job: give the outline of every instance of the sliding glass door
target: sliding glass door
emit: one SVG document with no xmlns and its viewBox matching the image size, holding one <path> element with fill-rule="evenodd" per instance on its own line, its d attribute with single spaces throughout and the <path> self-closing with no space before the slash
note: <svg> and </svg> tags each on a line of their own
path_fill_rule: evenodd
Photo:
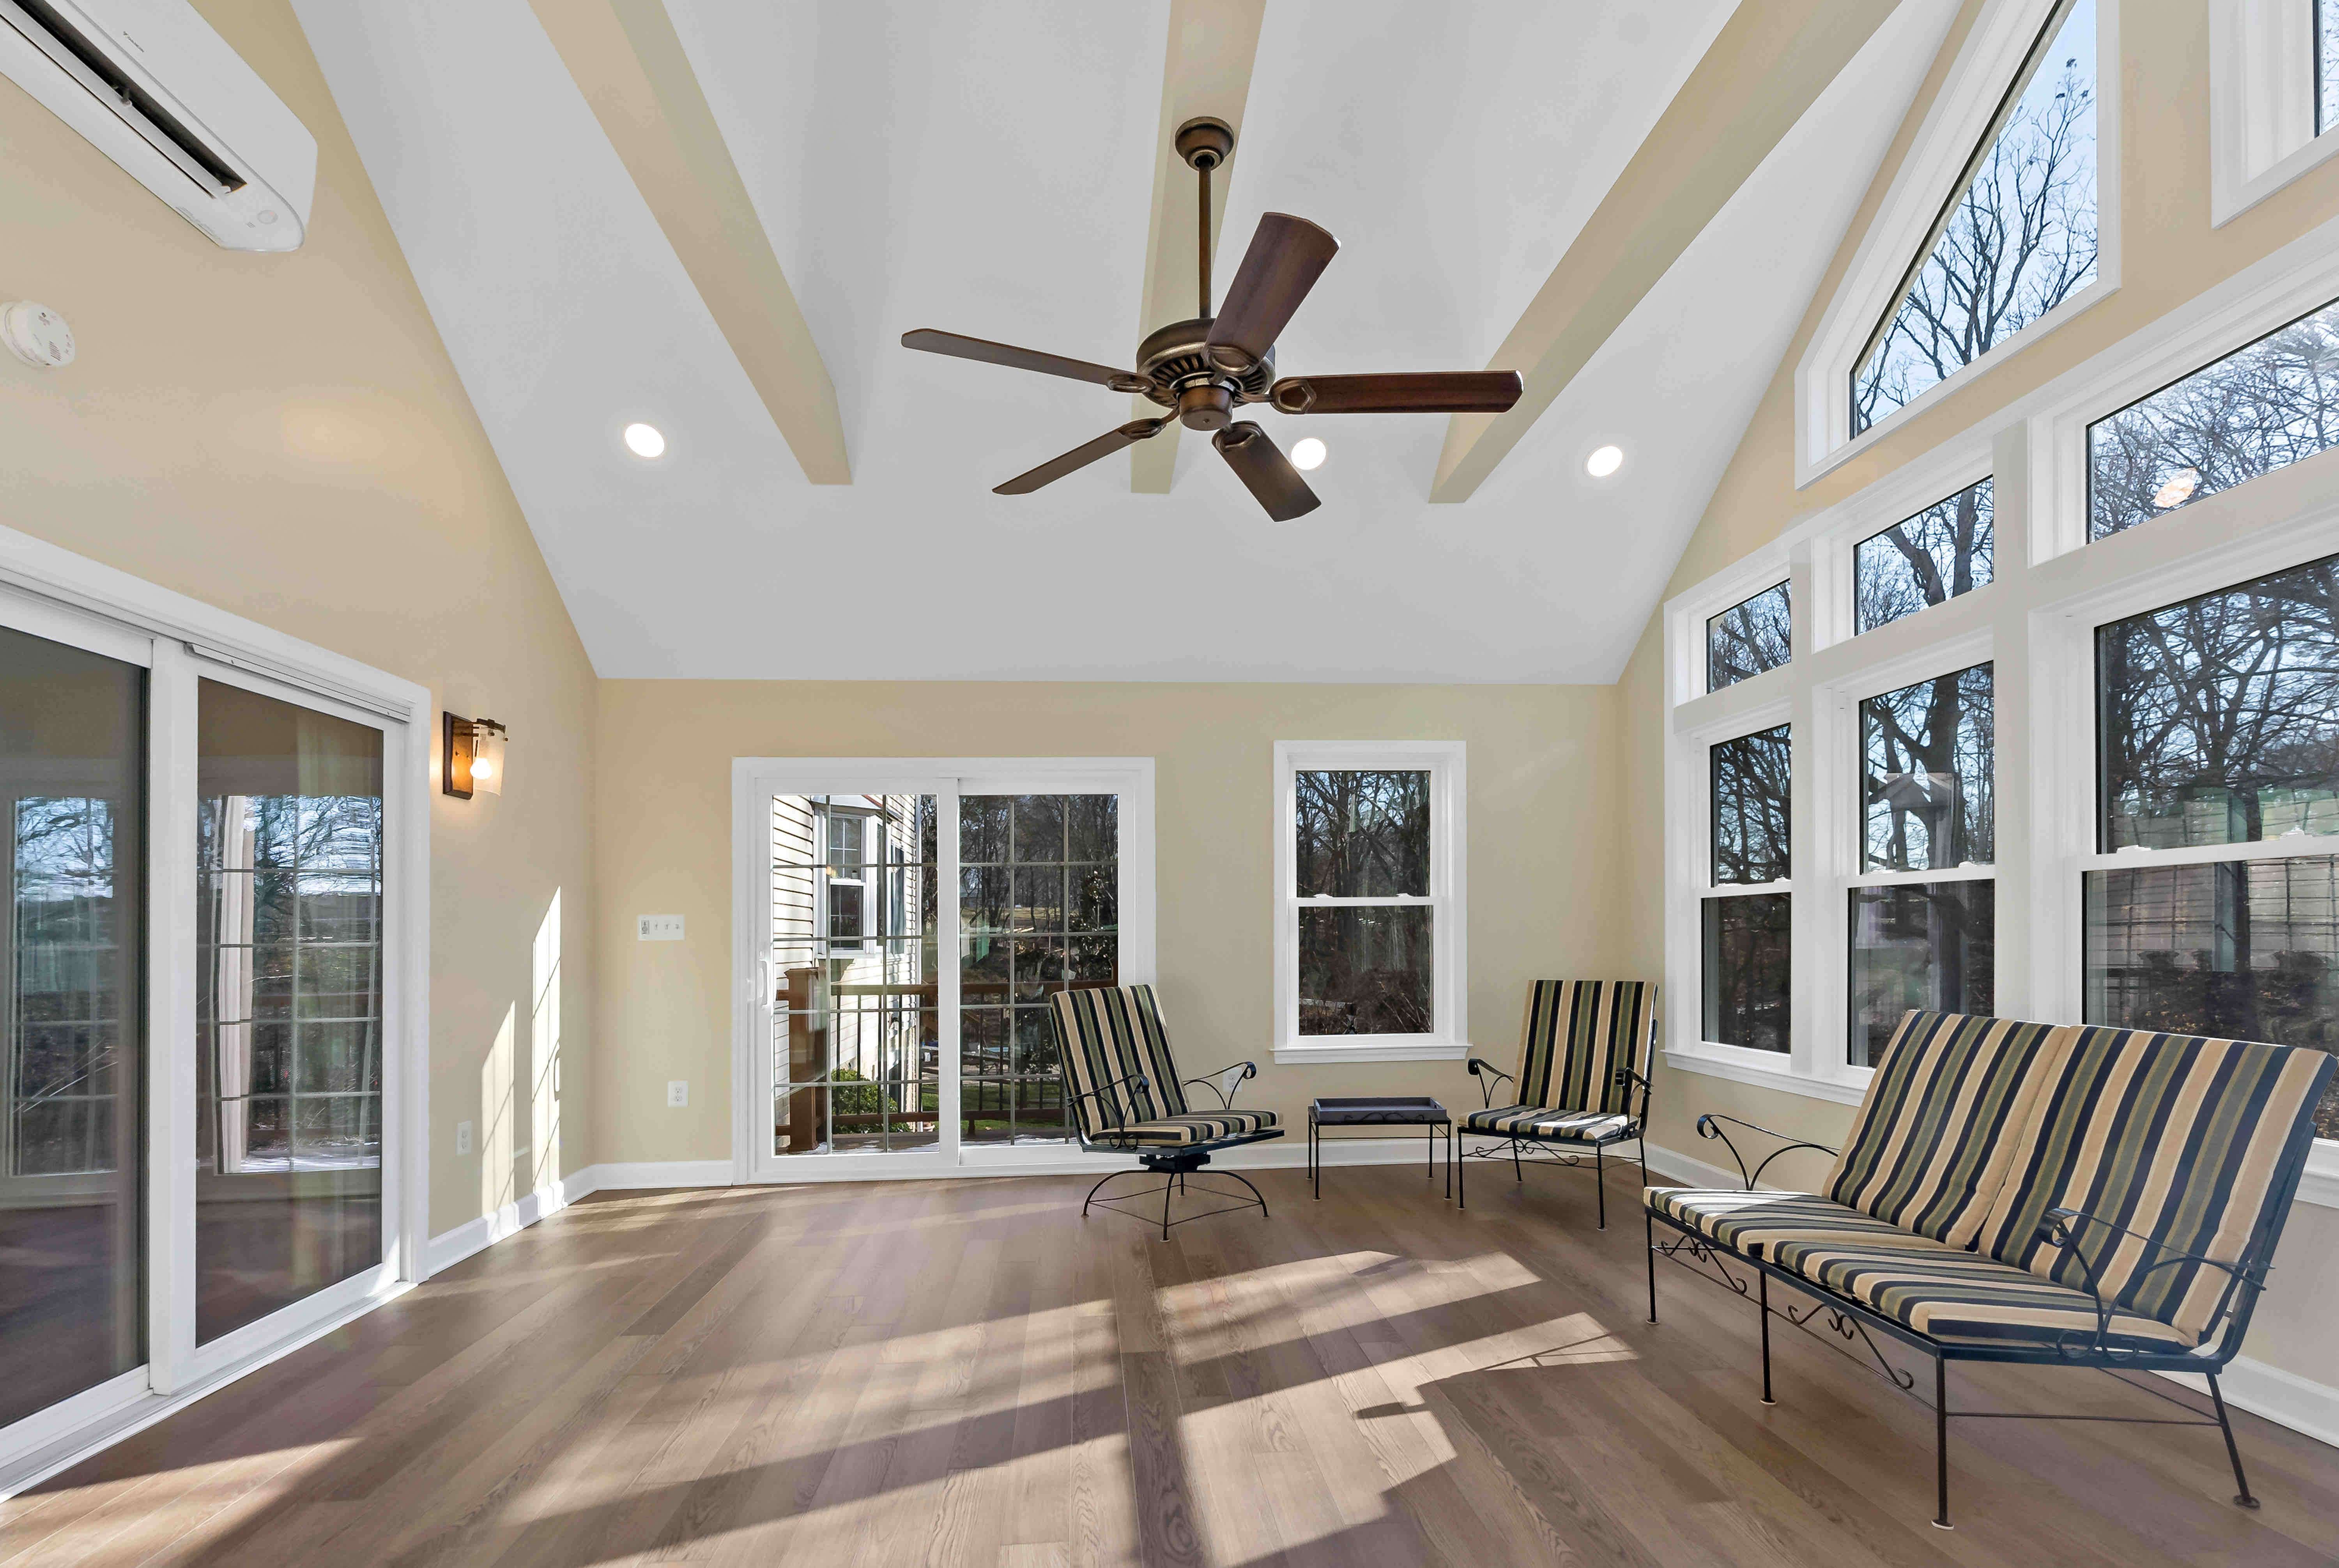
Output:
<svg viewBox="0 0 2339 1568">
<path fill-rule="evenodd" d="M 0 1486 L 8 1486 L 148 1400 L 190 1387 L 284 1346 L 411 1273 L 397 1186 L 401 965 L 413 962 L 396 935 L 406 918 L 396 821 L 418 806 L 422 759 L 406 724 L 223 655 L 0 586 L 0 890 L 6 897 L 0 959 Z"/>
<path fill-rule="evenodd" d="M 147 670 L 139 664 L 0 624 L 0 883 L 8 893 L 5 953 L 0 960 L 0 1429 L 133 1373 L 146 1361 L 143 1009 Z"/>
<path fill-rule="evenodd" d="M 884 1174 L 1056 1159 L 1071 1142 L 1049 1014 L 1056 992 L 1150 976 L 1151 952 L 1150 764 L 1136 762 L 925 763 L 834 763 L 742 761 L 737 784 L 744 1010 L 741 1023 L 743 1177 L 765 1179 Z M 1135 814 L 1143 867 L 1132 877 L 1124 824 Z M 1140 919 L 1123 919 L 1132 882 L 1145 902 Z"/>
</svg>

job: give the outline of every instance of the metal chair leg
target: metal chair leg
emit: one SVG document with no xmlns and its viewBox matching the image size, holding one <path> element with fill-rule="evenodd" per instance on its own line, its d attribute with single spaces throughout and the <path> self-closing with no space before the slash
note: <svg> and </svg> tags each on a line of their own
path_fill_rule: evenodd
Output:
<svg viewBox="0 0 2339 1568">
<path fill-rule="evenodd" d="M 1254 1185 L 1238 1172 L 1221 1168 L 1219 1172 L 1237 1180 L 1252 1192 L 1254 1197 L 1262 1211 L 1262 1217 L 1267 1218 L 1268 1214 L 1268 1207 L 1263 1196 Z"/>
<path fill-rule="evenodd" d="M 1595 1177 L 1598 1199 L 1598 1229 L 1605 1230 L 1604 1208 L 1604 1146 L 1595 1145 Z"/>
<path fill-rule="evenodd" d="M 1947 1427 L 1946 1390 L 1946 1359 L 1936 1356 L 1936 1397 L 1935 1401 L 1937 1456 L 1937 1516 L 1931 1523 L 1938 1528 L 1944 1530 L 1954 1529 L 1949 1518 L 1949 1469 L 1946 1454 Z"/>
<path fill-rule="evenodd" d="M 1164 1208 L 1162 1221 L 1161 1238 L 1166 1242 L 1169 1237 L 1171 1194 L 1177 1189 L 1180 1178 L 1173 1175 L 1165 1178 L 1164 1197 Z"/>
<path fill-rule="evenodd" d="M 1464 1156 L 1466 1152 L 1458 1149 L 1458 1129 L 1449 1131 L 1449 1161 L 1452 1166 L 1456 1185 L 1457 1210 L 1466 1210 L 1466 1165 Z"/>
<path fill-rule="evenodd" d="M 1757 1258 L 1758 1300 L 1761 1317 L 1761 1340 L 1762 1379 L 1762 1404 L 1767 1406 L 1774 1405 L 1771 1354 L 1771 1311 L 1768 1302 L 1768 1273 L 1760 1267 L 1758 1243 L 1749 1250 Z"/>
<path fill-rule="evenodd" d="M 1523 1168 L 1521 1164 L 1521 1140 L 1515 1137 L 1511 1140 L 1515 1167 L 1515 1178 L 1523 1185 Z"/>
<path fill-rule="evenodd" d="M 1122 1170 L 1110 1172 L 1092 1187 L 1090 1193 L 1084 1200 L 1081 1214 L 1084 1218 L 1095 1196 L 1106 1184 L 1122 1175 L 1136 1174 L 1135 1172 Z"/>
<path fill-rule="evenodd" d="M 1644 1227 L 1648 1276 L 1649 1307 L 1648 1321 L 1652 1324 L 1657 1323 L 1655 1253 L 1653 1238 L 1653 1218 L 1644 1209 Z"/>
<path fill-rule="evenodd" d="M 2249 1509 L 2259 1509 L 2260 1502 L 2250 1492 L 2225 1402 L 2216 1376 L 2212 1373 L 2206 1378 L 2238 1489 L 2233 1500 L 2237 1504 Z"/>
</svg>

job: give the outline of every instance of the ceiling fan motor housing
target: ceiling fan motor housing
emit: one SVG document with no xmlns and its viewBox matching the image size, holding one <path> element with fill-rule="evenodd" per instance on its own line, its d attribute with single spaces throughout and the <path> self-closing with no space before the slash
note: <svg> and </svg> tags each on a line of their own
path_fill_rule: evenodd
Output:
<svg viewBox="0 0 2339 1568">
<path fill-rule="evenodd" d="M 1205 345 L 1212 322 L 1208 317 L 1173 322 L 1150 334 L 1139 347 L 1137 371 L 1148 383 L 1143 394 L 1164 408 L 1179 408 L 1181 393 L 1190 387 L 1213 386 L 1224 389 L 1231 405 L 1267 400 L 1274 378 L 1274 357 L 1272 348 L 1257 362 L 1239 371 L 1230 370 L 1214 360 Z M 1194 428 L 1219 429 L 1219 424 Z"/>
</svg>

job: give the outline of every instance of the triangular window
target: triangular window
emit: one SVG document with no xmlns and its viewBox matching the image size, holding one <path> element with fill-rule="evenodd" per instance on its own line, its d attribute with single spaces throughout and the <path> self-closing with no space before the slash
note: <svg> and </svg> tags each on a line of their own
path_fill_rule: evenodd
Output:
<svg viewBox="0 0 2339 1568">
<path fill-rule="evenodd" d="M 2097 278 L 2097 225 L 2096 0 L 2067 0 L 2048 18 L 1883 321 L 1879 323 L 1851 371 L 1850 433 L 1857 435 L 2047 314 Z"/>
</svg>

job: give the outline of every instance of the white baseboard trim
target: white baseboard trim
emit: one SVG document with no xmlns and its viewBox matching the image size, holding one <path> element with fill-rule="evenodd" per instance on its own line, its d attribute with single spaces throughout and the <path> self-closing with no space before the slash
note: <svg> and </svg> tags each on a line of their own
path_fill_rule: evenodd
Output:
<svg viewBox="0 0 2339 1568">
<path fill-rule="evenodd" d="M 429 1239 L 424 1247 L 419 1277 L 426 1279 L 573 1203 L 597 1189 L 597 1167 L 587 1167 L 500 1208 L 495 1214 L 483 1215 Z"/>
<path fill-rule="evenodd" d="M 730 1159 L 651 1162 L 602 1162 L 578 1174 L 593 1176 L 595 1190 L 722 1187 L 733 1185 L 734 1169 Z"/>
</svg>

